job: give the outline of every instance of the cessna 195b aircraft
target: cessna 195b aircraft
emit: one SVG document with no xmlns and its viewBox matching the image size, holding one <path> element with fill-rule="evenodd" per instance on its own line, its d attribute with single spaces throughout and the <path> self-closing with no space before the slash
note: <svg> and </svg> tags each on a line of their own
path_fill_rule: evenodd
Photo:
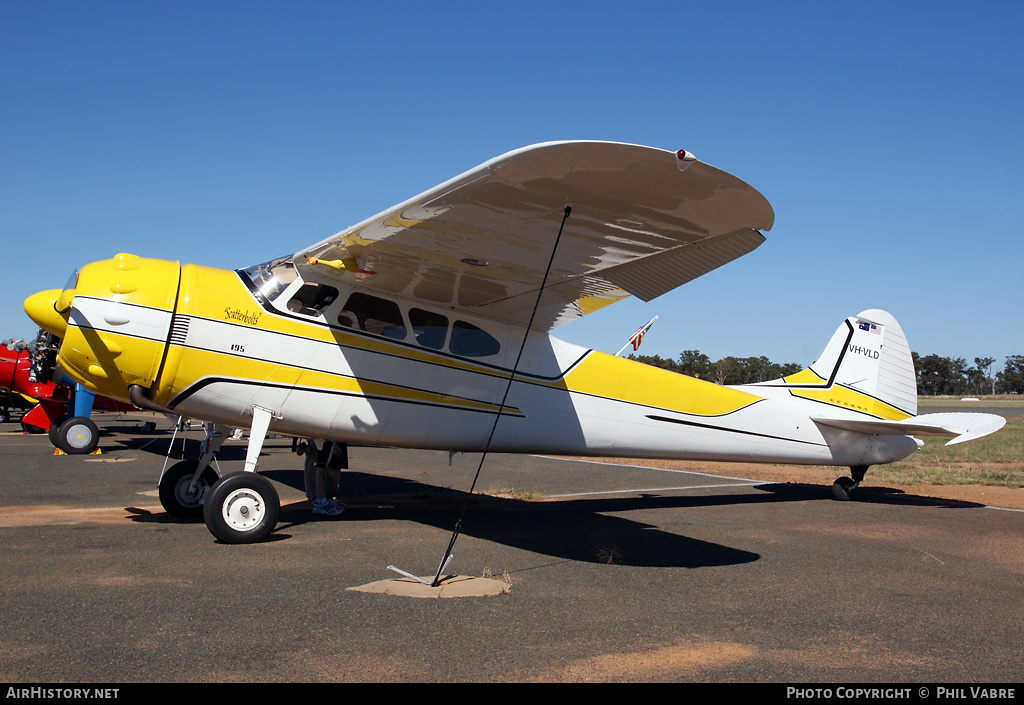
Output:
<svg viewBox="0 0 1024 705">
<path fill-rule="evenodd" d="M 456 451 L 690 459 L 850 466 L 853 476 L 836 480 L 835 497 L 850 498 L 869 466 L 903 459 L 922 445 L 913 435 L 956 435 L 951 444 L 997 431 L 1005 419 L 987 414 L 917 414 L 916 383 L 910 350 L 898 323 L 885 311 L 867 310 L 844 321 L 813 366 L 782 380 L 740 387 L 721 386 L 559 341 L 549 334 L 554 328 L 631 295 L 648 301 L 759 247 L 774 221 L 773 208 L 755 188 L 687 153 L 610 142 L 551 142 L 512 151 L 290 256 L 232 271 L 122 254 L 82 267 L 63 290 L 43 291 L 26 299 L 25 310 L 38 325 L 63 339 L 57 360 L 68 375 L 92 391 L 146 408 L 212 423 L 211 445 L 201 458 L 173 466 L 160 480 L 162 503 L 172 514 L 201 513 L 214 537 L 236 544 L 261 540 L 274 529 L 281 504 L 271 483 L 254 471 L 267 433 L 345 443 Z M 245 471 L 217 477 L 209 462 L 229 427 L 250 428 Z"/>
</svg>

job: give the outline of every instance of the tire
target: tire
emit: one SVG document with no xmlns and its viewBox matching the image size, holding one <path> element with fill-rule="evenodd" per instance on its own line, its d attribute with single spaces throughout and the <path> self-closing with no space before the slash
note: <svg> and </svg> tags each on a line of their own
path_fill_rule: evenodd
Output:
<svg viewBox="0 0 1024 705">
<path fill-rule="evenodd" d="M 854 499 L 858 485 L 852 478 L 846 477 L 838 477 L 835 481 L 832 487 L 832 492 L 833 498 L 839 501 L 848 501 Z"/>
<path fill-rule="evenodd" d="M 93 452 L 98 444 L 99 432 L 95 423 L 89 417 L 71 417 L 61 423 L 56 433 L 56 444 L 58 448 L 68 454 L 88 454 Z"/>
<path fill-rule="evenodd" d="M 60 427 L 67 419 L 67 414 L 60 416 L 53 421 L 49 427 L 48 431 L 47 431 L 50 442 L 55 447 L 59 447 L 58 442 L 58 434 Z"/>
<path fill-rule="evenodd" d="M 210 489 L 203 507 L 203 516 L 207 527 L 213 536 L 221 541 L 231 544 L 255 543 L 264 540 L 276 526 L 280 510 L 280 501 L 276 490 L 269 481 L 253 472 L 241 472 L 223 477 Z"/>
<path fill-rule="evenodd" d="M 218 479 L 215 471 L 209 467 L 203 472 L 192 496 L 187 493 L 199 461 L 181 461 L 172 466 L 165 472 L 158 489 L 161 504 L 167 512 L 173 516 L 184 518 L 200 518 L 203 514 L 203 504 L 210 488 Z"/>
</svg>

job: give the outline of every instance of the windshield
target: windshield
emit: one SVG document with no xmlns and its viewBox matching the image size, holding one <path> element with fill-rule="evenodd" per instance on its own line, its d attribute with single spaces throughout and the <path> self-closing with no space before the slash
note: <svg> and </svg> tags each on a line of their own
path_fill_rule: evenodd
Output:
<svg viewBox="0 0 1024 705">
<path fill-rule="evenodd" d="M 297 273 L 294 268 L 291 255 L 243 269 L 239 271 L 250 279 L 261 294 L 272 303 L 296 277 Z"/>
<path fill-rule="evenodd" d="M 68 311 L 71 307 L 77 284 L 79 270 L 76 268 L 67 281 L 63 289 L 61 294 L 55 303 L 54 307 L 57 312 L 62 314 Z"/>
</svg>

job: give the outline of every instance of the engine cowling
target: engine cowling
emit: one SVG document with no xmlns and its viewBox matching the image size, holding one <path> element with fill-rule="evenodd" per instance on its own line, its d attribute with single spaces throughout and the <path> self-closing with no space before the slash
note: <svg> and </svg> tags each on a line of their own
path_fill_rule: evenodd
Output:
<svg viewBox="0 0 1024 705">
<path fill-rule="evenodd" d="M 122 252 L 111 259 L 92 263 L 82 268 L 66 289 L 41 292 L 25 300 L 25 311 L 41 327 L 63 339 L 56 361 L 66 373 L 93 393 L 128 401 L 130 386 L 150 387 L 158 377 L 164 357 L 178 294 L 181 268 L 178 262 L 144 258 Z"/>
</svg>

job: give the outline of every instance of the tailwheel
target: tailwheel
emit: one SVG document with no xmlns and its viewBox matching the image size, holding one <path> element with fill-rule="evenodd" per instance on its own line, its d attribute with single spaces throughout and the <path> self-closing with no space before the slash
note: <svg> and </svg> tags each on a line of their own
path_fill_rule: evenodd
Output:
<svg viewBox="0 0 1024 705">
<path fill-rule="evenodd" d="M 841 501 L 848 501 L 854 499 L 857 490 L 864 477 L 869 467 L 868 465 L 851 467 L 851 473 L 852 477 L 840 477 L 836 479 L 832 487 L 832 494 L 834 499 Z"/>
<path fill-rule="evenodd" d="M 838 477 L 832 486 L 832 494 L 834 499 L 841 501 L 848 501 L 854 498 L 859 483 L 855 482 L 852 478 L 846 477 Z"/>
<path fill-rule="evenodd" d="M 230 544 L 253 543 L 264 540 L 275 528 L 280 510 L 280 502 L 277 492 L 269 481 L 253 472 L 242 472 L 223 477 L 213 485 L 203 506 L 203 516 L 208 529 L 215 538 Z"/>
<path fill-rule="evenodd" d="M 52 436 L 56 446 L 67 454 L 88 454 L 93 452 L 98 445 L 99 431 L 95 423 L 89 417 L 70 417 L 63 421 Z"/>
<path fill-rule="evenodd" d="M 218 479 L 215 471 L 208 466 L 193 485 L 192 480 L 199 465 L 198 461 L 185 460 L 177 463 L 169 468 L 160 480 L 158 489 L 161 504 L 168 513 L 174 516 L 185 518 L 197 518 L 203 515 L 203 503 L 210 488 Z"/>
</svg>

